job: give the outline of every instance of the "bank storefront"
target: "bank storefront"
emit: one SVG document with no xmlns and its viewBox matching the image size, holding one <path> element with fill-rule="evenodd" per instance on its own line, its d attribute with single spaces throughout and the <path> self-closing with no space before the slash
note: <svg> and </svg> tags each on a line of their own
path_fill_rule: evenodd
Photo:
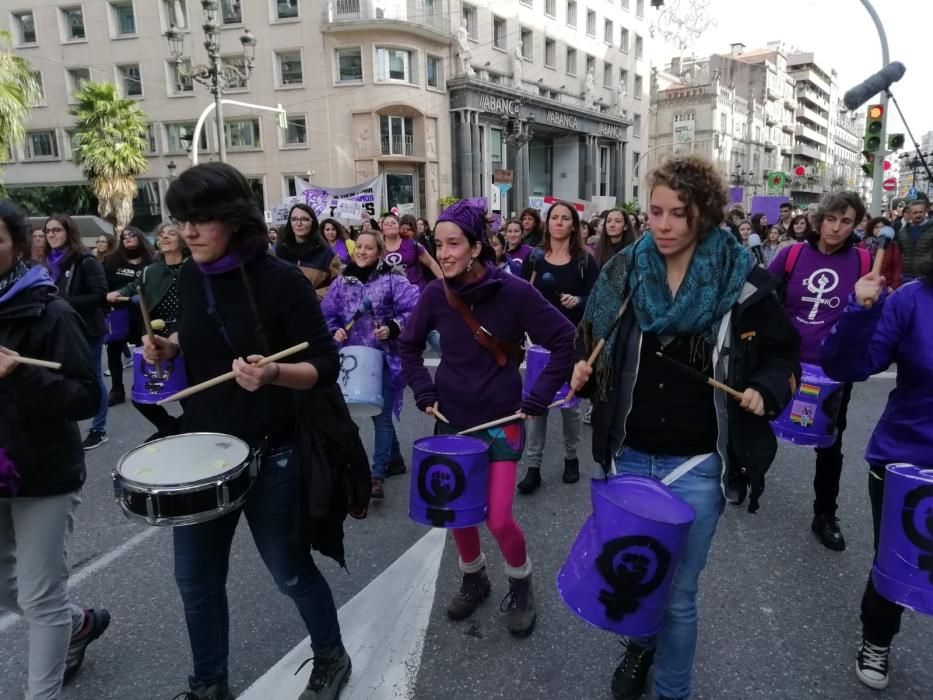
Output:
<svg viewBox="0 0 933 700">
<path fill-rule="evenodd" d="M 458 78 L 449 82 L 453 163 L 453 195 L 461 197 L 486 196 L 494 209 L 511 214 L 527 206 L 528 198 L 546 196 L 586 201 L 595 196 L 624 197 L 626 176 L 624 165 L 630 122 L 610 114 L 590 110 L 469 78 Z M 512 188 L 504 195 L 492 184 L 495 170 L 512 170 Z"/>
</svg>

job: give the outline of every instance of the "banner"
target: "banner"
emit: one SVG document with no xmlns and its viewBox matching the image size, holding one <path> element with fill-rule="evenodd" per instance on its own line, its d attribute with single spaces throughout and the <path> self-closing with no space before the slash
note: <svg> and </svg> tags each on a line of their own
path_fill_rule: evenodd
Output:
<svg viewBox="0 0 933 700">
<path fill-rule="evenodd" d="M 302 195 L 306 204 L 311 207 L 319 219 L 336 217 L 340 200 L 348 200 L 361 204 L 360 216 L 357 221 L 367 218 L 375 218 L 381 211 L 381 203 L 383 184 L 381 175 L 371 180 L 349 187 L 340 188 L 319 186 L 309 183 L 307 187 L 303 189 Z M 340 210 L 346 212 L 346 206 Z"/>
</svg>

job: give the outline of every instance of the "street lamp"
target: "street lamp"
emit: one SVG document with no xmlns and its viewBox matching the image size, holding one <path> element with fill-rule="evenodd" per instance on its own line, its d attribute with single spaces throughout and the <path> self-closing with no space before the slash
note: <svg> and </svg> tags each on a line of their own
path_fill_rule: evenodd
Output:
<svg viewBox="0 0 933 700">
<path fill-rule="evenodd" d="M 192 79 L 208 87 L 214 99 L 215 107 L 215 121 L 218 138 L 219 158 L 221 162 L 226 162 L 226 152 L 225 135 L 221 100 L 223 93 L 230 85 L 248 80 L 254 66 L 256 38 L 247 28 L 239 38 L 242 47 L 243 59 L 241 67 L 226 64 L 221 58 L 219 13 L 220 9 L 219 0 L 200 0 L 205 20 L 202 26 L 205 38 L 203 45 L 207 53 L 208 65 L 193 65 L 186 67 L 182 59 L 184 52 L 184 34 L 173 24 L 164 34 L 179 77 Z"/>
</svg>

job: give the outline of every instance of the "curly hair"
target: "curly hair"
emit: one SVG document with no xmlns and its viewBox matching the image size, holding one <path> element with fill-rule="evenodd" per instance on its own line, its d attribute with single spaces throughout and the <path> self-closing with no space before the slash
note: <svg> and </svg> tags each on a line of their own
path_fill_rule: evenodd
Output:
<svg viewBox="0 0 933 700">
<path fill-rule="evenodd" d="M 814 244 L 818 240 L 825 217 L 829 214 L 845 214 L 848 209 L 852 208 L 854 213 L 853 222 L 853 227 L 865 217 L 866 208 L 861 198 L 856 192 L 843 190 L 826 193 L 818 204 L 816 210 L 810 218 L 810 223 L 813 230 L 809 237 Z"/>
<path fill-rule="evenodd" d="M 648 175 L 647 182 L 650 193 L 660 186 L 668 187 L 676 192 L 685 205 L 688 224 L 703 237 L 720 225 L 723 218 L 723 212 L 729 201 L 726 186 L 722 176 L 716 168 L 708 159 L 694 155 L 671 157 Z"/>
</svg>

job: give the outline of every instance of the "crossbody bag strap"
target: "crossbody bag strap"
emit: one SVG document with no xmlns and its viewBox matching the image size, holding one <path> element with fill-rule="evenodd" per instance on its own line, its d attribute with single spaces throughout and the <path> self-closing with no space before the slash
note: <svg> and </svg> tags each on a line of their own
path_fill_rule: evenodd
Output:
<svg viewBox="0 0 933 700">
<path fill-rule="evenodd" d="M 520 362 L 523 353 L 517 345 L 504 341 L 493 334 L 487 329 L 481 325 L 461 298 L 451 291 L 448 286 L 444 284 L 444 292 L 450 306 L 458 312 L 470 330 L 475 340 L 486 350 L 494 356 L 499 366 L 505 366 L 510 358 Z"/>
<path fill-rule="evenodd" d="M 224 321 L 217 307 L 211 281 L 208 274 L 202 274 L 202 278 L 204 289 L 208 304 L 207 312 L 212 321 L 215 323 L 229 349 L 233 352 L 234 356 L 240 357 L 233 345 L 225 326 Z"/>
</svg>

